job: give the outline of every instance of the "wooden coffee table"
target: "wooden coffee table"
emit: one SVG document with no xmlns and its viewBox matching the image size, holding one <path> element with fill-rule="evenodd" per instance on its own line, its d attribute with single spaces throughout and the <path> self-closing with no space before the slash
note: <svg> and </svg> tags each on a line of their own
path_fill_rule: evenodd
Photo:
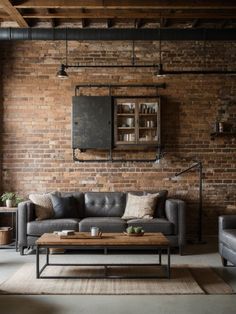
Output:
<svg viewBox="0 0 236 314">
<path fill-rule="evenodd" d="M 58 235 L 51 233 L 44 233 L 36 242 L 36 278 L 43 278 L 56 279 L 61 278 L 65 279 L 72 278 L 170 278 L 170 244 L 168 239 L 161 233 L 146 233 L 142 236 L 130 236 L 120 233 L 104 233 L 101 238 L 94 238 L 90 236 L 90 233 L 83 233 L 77 232 L 73 238 L 62 238 Z M 94 263 L 90 264 L 80 264 L 50 263 L 49 258 L 49 248 L 76 249 L 86 248 L 97 249 L 102 249 L 106 250 L 110 248 L 115 249 L 146 249 L 148 248 L 158 254 L 158 260 L 156 264 L 151 263 L 145 264 L 136 263 L 134 264 L 120 264 L 108 263 L 98 264 Z M 73 276 L 47 276 L 42 274 L 45 269 L 48 265 L 53 266 L 104 266 L 104 274 L 95 277 Z M 150 276 L 124 276 L 108 275 L 108 267 L 114 266 L 159 266 L 164 268 L 164 275 L 162 276 L 154 274 Z M 40 269 L 40 253 L 41 249 L 46 249 L 46 262 Z M 163 251 L 167 251 L 167 264 L 162 264 L 162 255 Z"/>
</svg>

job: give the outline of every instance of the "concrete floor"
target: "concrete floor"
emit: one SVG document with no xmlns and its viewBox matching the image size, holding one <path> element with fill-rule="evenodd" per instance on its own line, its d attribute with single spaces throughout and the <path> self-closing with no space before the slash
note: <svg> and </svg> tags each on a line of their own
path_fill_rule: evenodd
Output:
<svg viewBox="0 0 236 314">
<path fill-rule="evenodd" d="M 151 313 L 165 314 L 169 313 L 174 314 L 195 314 L 199 313 L 204 314 L 212 313 L 216 314 L 225 313 L 230 314 L 236 313 L 236 295 L 192 295 L 138 296 L 139 295 L 131 296 L 79 296 L 60 295 L 46 296 L 41 295 L 35 296 L 26 295 L 24 296 L 0 296 L 0 314 L 39 314 L 85 314 L 95 313 L 98 314 L 119 314 L 117 313 L 132 314 Z M 208 265 L 214 267 L 217 271 L 233 288 L 236 292 L 236 267 L 231 267 L 223 268 L 218 254 L 216 241 L 210 237 L 205 245 L 198 245 L 188 246 L 183 257 L 176 254 L 172 254 L 172 264 L 179 264 Z M 35 255 L 21 256 L 13 250 L 0 250 L 0 283 L 10 276 L 22 265 L 27 262 L 35 262 Z M 82 258 L 86 261 L 90 256 L 73 255 L 73 259 Z M 92 256 L 98 260 L 102 260 L 105 257 L 94 254 Z M 119 259 L 123 260 L 131 257 L 121 255 Z M 140 261 L 146 258 L 143 254 L 139 256 Z M 66 256 L 62 258 L 71 258 L 71 256 Z M 56 255 L 51 258 L 57 258 Z M 112 259 L 116 257 L 111 256 Z"/>
</svg>

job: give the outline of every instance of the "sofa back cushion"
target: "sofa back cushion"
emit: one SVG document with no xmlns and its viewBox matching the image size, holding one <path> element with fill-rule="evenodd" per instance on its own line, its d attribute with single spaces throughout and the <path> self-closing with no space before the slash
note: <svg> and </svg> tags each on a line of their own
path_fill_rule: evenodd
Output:
<svg viewBox="0 0 236 314">
<path fill-rule="evenodd" d="M 68 197 L 72 196 L 74 199 L 74 206 L 75 206 L 77 210 L 77 214 L 76 217 L 79 218 L 83 218 L 84 216 L 84 193 L 80 192 L 60 192 L 60 196 L 63 197 Z"/>
<path fill-rule="evenodd" d="M 87 192 L 84 194 L 85 200 L 85 212 L 84 212 L 86 217 L 120 217 L 123 215 L 126 203 L 126 197 L 125 193 L 119 192 Z"/>
<path fill-rule="evenodd" d="M 54 219 L 69 218 L 79 218 L 78 206 L 77 205 L 76 199 L 72 196 L 63 196 L 51 195 L 51 199 L 53 206 L 54 215 L 53 217 Z"/>
</svg>

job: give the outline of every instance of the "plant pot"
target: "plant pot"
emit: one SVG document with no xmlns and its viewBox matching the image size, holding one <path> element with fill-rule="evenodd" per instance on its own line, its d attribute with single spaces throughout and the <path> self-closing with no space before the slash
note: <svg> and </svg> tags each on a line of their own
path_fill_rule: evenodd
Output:
<svg viewBox="0 0 236 314">
<path fill-rule="evenodd" d="M 6 207 L 10 208 L 11 206 L 12 208 L 13 204 L 12 200 L 6 200 Z"/>
</svg>

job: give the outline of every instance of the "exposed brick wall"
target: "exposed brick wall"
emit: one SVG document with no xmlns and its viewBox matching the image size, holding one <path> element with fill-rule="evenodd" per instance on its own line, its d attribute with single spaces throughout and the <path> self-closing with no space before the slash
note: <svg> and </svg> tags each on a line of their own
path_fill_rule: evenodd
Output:
<svg viewBox="0 0 236 314">
<path fill-rule="evenodd" d="M 182 75 L 159 78 L 155 77 L 153 68 L 111 68 L 70 70 L 70 79 L 61 81 L 55 77 L 56 72 L 65 55 L 65 42 L 7 42 L 1 43 L 1 85 L 3 118 L 1 114 L 2 190 L 15 190 L 26 197 L 30 192 L 79 190 L 86 191 L 149 190 L 168 189 L 170 197 L 178 197 L 186 200 L 188 205 L 187 212 L 188 233 L 193 233 L 196 226 L 196 214 L 198 190 L 198 177 L 195 171 L 184 175 L 173 181 L 168 179 L 176 172 L 186 168 L 197 159 L 203 161 L 204 181 L 204 231 L 208 234 L 215 234 L 217 229 L 217 216 L 226 211 L 227 205 L 236 204 L 236 139 L 232 137 L 221 137 L 211 141 L 210 136 L 214 122 L 219 119 L 232 123 L 236 121 L 236 77 L 221 75 Z M 145 163 L 106 163 L 80 164 L 72 162 L 71 137 L 71 98 L 74 94 L 74 86 L 80 83 L 110 83 L 139 83 L 167 82 L 167 89 L 158 91 L 163 97 L 163 140 L 166 154 L 159 164 Z M 197 69 L 206 65 L 211 69 L 235 68 L 236 60 L 236 43 L 228 42 L 216 42 L 206 43 L 205 51 L 203 42 L 162 42 L 163 62 L 166 69 Z M 130 63 L 132 54 L 132 42 L 69 42 L 69 63 Z M 158 42 L 138 42 L 135 46 L 136 63 L 159 63 Z M 93 89 L 83 89 L 81 94 L 106 94 L 107 90 Z M 150 153 L 140 152 L 140 158 L 145 157 Z M 143 90 L 143 94 L 152 92 Z M 141 91 L 133 90 L 134 94 Z"/>
</svg>

